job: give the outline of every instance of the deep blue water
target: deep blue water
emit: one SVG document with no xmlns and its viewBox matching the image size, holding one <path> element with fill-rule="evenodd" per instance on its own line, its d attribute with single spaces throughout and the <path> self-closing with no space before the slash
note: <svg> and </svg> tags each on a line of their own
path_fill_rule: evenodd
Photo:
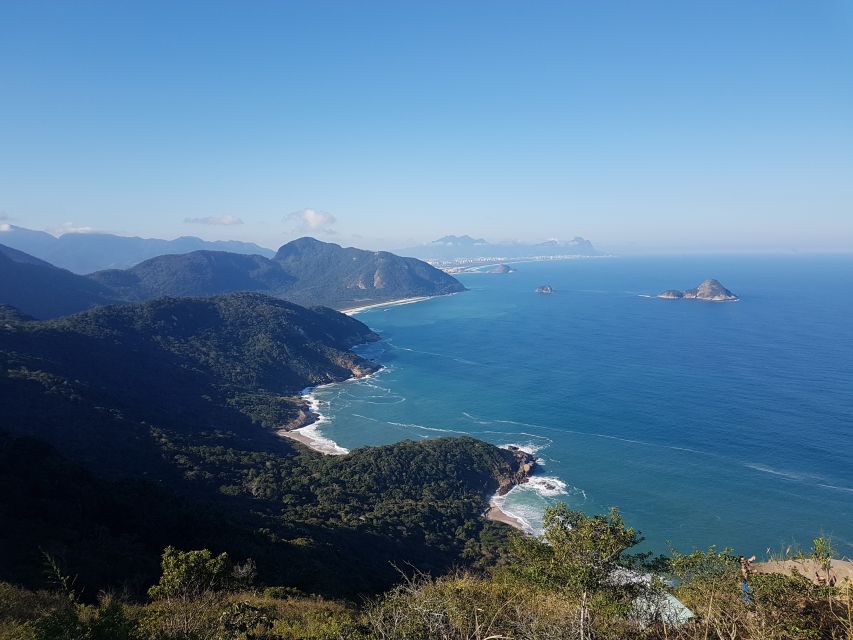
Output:
<svg viewBox="0 0 853 640">
<path fill-rule="evenodd" d="M 556 499 L 591 513 L 618 505 L 629 524 L 646 534 L 646 547 L 665 553 L 668 541 L 681 550 L 713 544 L 759 555 L 798 543 L 806 548 L 816 534 L 831 534 L 840 553 L 853 556 L 853 257 L 621 258 L 519 264 L 517 273 L 506 275 L 472 274 L 460 277 L 470 292 L 410 305 L 367 311 L 358 317 L 384 337 L 361 351 L 387 365 L 375 378 L 317 389 L 321 412 L 329 419 L 318 427 L 323 435 L 348 448 L 411 439 L 466 433 L 500 445 L 515 443 L 535 450 L 542 462 L 538 481 L 511 492 L 503 507 L 538 528 L 545 505 Z M 672 288 L 689 288 L 712 276 L 742 297 L 740 302 L 669 301 L 641 296 Z M 556 290 L 551 296 L 533 293 L 535 286 L 548 283 Z"/>
</svg>

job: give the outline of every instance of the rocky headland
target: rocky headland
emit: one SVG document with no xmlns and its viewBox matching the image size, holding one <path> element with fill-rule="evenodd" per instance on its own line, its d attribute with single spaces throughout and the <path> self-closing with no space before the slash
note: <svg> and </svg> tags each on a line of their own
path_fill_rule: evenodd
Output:
<svg viewBox="0 0 853 640">
<path fill-rule="evenodd" d="M 658 294 L 657 298 L 666 299 L 692 299 L 710 301 L 734 301 L 739 300 L 738 296 L 726 288 L 717 279 L 707 279 L 695 288 L 684 290 L 686 291 L 672 290 L 668 290 Z"/>
<path fill-rule="evenodd" d="M 303 396 L 302 397 L 290 399 L 295 408 L 295 412 L 292 418 L 282 425 L 278 431 L 288 433 L 311 425 L 319 420 L 320 415 L 307 397 Z M 331 380 L 326 384 L 337 382 L 341 382 L 352 379 L 360 379 L 371 375 L 379 371 L 383 367 L 372 361 L 362 361 L 358 363 L 350 365 L 351 376 L 336 378 Z"/>
<path fill-rule="evenodd" d="M 536 465 L 535 457 L 531 454 L 524 451 L 517 447 L 511 445 L 506 448 L 514 455 L 514 461 L 511 471 L 499 474 L 497 477 L 498 483 L 497 495 L 501 496 L 505 495 L 515 486 L 527 482 Z"/>
</svg>

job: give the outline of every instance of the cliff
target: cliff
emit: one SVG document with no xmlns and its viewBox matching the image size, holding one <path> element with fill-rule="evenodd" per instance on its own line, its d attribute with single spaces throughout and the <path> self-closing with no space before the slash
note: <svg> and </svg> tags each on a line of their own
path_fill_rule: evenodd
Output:
<svg viewBox="0 0 853 640">
<path fill-rule="evenodd" d="M 498 483 L 497 495 L 504 495 L 510 491 L 514 486 L 527 482 L 536 465 L 534 456 L 514 446 L 510 446 L 505 449 L 512 454 L 512 457 L 510 469 L 496 474 L 496 479 Z"/>
</svg>

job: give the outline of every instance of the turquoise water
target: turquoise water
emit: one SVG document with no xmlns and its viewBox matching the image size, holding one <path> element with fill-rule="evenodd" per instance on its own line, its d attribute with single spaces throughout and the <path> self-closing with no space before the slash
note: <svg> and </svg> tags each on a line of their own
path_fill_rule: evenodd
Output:
<svg viewBox="0 0 853 640">
<path fill-rule="evenodd" d="M 471 274 L 460 277 L 470 292 L 420 303 L 366 312 L 358 317 L 383 336 L 382 342 L 361 348 L 362 353 L 387 365 L 375 378 L 317 389 L 314 394 L 325 417 L 319 432 L 345 448 L 446 435 L 467 434 L 501 445 L 516 444 L 536 452 L 542 463 L 535 482 L 512 491 L 502 506 L 538 530 L 544 506 L 557 499 L 590 513 L 618 505 L 628 522 L 646 535 L 646 548 L 665 553 L 668 542 L 683 550 L 715 544 L 762 555 L 828 532 L 842 555 L 853 553 L 853 257 L 729 258 L 603 259 L 521 264 L 509 275 Z M 712 276 L 743 298 L 733 303 L 661 300 L 644 296 L 666 289 L 691 287 Z M 551 296 L 534 294 L 536 286 L 548 283 L 556 290 Z"/>
</svg>

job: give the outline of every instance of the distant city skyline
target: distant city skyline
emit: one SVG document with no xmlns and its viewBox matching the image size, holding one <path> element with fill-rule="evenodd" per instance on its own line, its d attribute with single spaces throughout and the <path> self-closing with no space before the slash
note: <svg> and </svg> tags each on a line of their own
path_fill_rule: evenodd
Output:
<svg viewBox="0 0 853 640">
<path fill-rule="evenodd" d="M 398 249 L 451 234 L 528 242 L 581 236 L 614 253 L 853 252 L 853 4 L 834 0 L 812 3 L 777 1 L 709 3 L 631 2 L 452 3 L 336 2 L 4 2 L 0 10 L 0 226 L 13 225 L 59 233 L 95 231 L 169 239 L 184 235 L 254 242 L 273 249 L 301 235 L 367 248 Z"/>
</svg>

